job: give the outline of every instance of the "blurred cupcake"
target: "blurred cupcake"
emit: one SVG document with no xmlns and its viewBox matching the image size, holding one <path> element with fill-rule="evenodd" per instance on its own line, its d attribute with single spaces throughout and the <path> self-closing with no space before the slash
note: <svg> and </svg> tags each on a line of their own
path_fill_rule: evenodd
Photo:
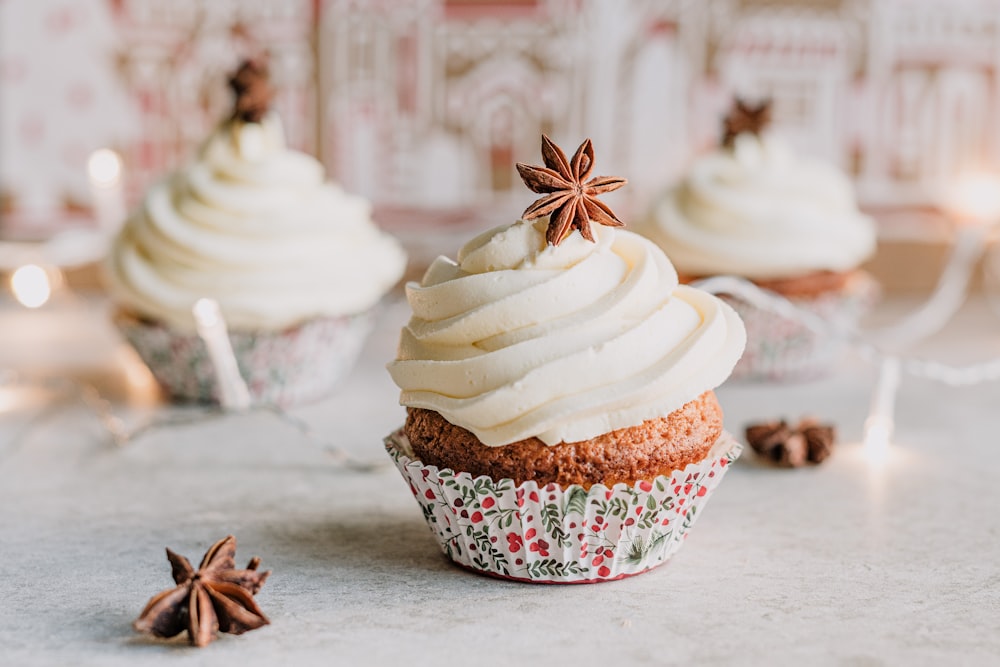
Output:
<svg viewBox="0 0 1000 667">
<path fill-rule="evenodd" d="M 444 552 L 458 564 L 489 575 L 535 582 L 594 582 L 636 575 L 664 562 L 674 553 L 740 447 L 722 428 L 722 413 L 712 390 L 726 379 L 743 350 L 745 334 L 738 316 L 718 298 L 678 283 L 674 267 L 654 244 L 635 234 L 613 228 L 623 225 L 596 196 L 624 185 L 624 178 L 590 177 L 594 154 L 588 139 L 571 159 L 543 136 L 544 167 L 517 166 L 529 189 L 547 195 L 533 204 L 516 223 L 487 231 L 461 248 L 456 261 L 439 256 L 419 283 L 406 285 L 413 316 L 402 332 L 397 359 L 387 366 L 408 412 L 404 427 L 386 439 L 387 449 L 408 482 Z"/>
<path fill-rule="evenodd" d="M 171 397 L 192 400 L 218 400 L 218 389 L 205 347 L 197 335 L 191 307 L 201 297 L 216 299 L 229 327 L 239 367 L 255 402 L 287 404 L 322 398 L 350 370 L 370 328 L 372 309 L 404 273 L 405 256 L 399 243 L 373 226 L 370 203 L 327 181 L 322 165 L 309 155 L 286 148 L 280 117 L 268 109 L 271 96 L 265 65 L 248 60 L 229 80 L 236 97 L 234 113 L 207 138 L 193 162 L 152 186 L 114 244 L 106 267 L 113 296 L 120 305 L 115 321 Z"/>
<path fill-rule="evenodd" d="M 849 179 L 831 165 L 795 155 L 778 137 L 762 133 L 770 118 L 770 102 L 754 105 L 737 99 L 725 120 L 722 147 L 695 160 L 684 179 L 660 199 L 639 231 L 661 245 L 686 282 L 718 274 L 740 276 L 789 299 L 797 306 L 843 326 L 855 326 L 875 296 L 874 281 L 857 267 L 873 254 L 877 240 L 873 220 L 859 212 Z M 741 315 L 748 329 L 747 349 L 733 376 L 757 379 L 790 379 L 821 375 L 832 367 L 843 351 L 836 341 L 819 337 L 801 324 L 760 311 L 736 298 L 726 297 Z"/>
</svg>

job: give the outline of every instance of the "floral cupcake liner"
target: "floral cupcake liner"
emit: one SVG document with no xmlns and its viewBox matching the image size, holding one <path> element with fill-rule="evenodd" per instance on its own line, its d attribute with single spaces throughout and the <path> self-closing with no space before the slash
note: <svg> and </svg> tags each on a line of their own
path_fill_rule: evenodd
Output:
<svg viewBox="0 0 1000 667">
<path fill-rule="evenodd" d="M 319 399 L 331 392 L 353 367 L 372 325 L 371 313 L 360 315 L 316 318 L 279 332 L 233 330 L 228 333 L 238 366 L 254 403 L 283 405 L 300 404 Z M 116 325 L 146 364 L 165 392 L 177 400 L 219 402 L 219 393 L 214 368 L 204 343 L 196 333 L 176 331 L 160 323 L 140 319 L 120 312 L 115 319 Z"/>
<path fill-rule="evenodd" d="M 423 464 L 413 458 L 406 436 L 398 430 L 385 439 L 385 446 L 421 507 L 423 515 L 445 554 L 459 565 L 482 574 L 532 583 L 591 583 L 615 580 L 641 573 L 664 563 L 680 548 L 688 532 L 732 462 L 738 457 L 743 447 L 724 431 L 706 458 L 678 471 L 630 486 L 622 483 L 609 487 L 599 484 L 587 490 L 577 484 L 564 489 L 554 483 L 540 486 L 533 480 L 517 485 L 510 479 L 498 480 Z"/>
<path fill-rule="evenodd" d="M 766 381 L 806 380 L 828 375 L 837 365 L 847 350 L 846 341 L 818 333 L 800 323 L 759 308 L 731 295 L 719 294 L 740 316 L 746 326 L 747 342 L 744 353 L 731 375 L 733 380 Z M 789 298 L 792 304 L 841 328 L 854 329 L 875 301 L 879 290 L 876 282 L 866 274 L 859 274 L 842 290 L 808 298 Z"/>
</svg>

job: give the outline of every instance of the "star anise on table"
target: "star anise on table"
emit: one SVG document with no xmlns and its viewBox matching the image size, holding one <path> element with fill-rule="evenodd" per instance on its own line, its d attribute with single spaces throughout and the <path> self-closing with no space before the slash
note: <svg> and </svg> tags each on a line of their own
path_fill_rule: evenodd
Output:
<svg viewBox="0 0 1000 667">
<path fill-rule="evenodd" d="M 746 441 L 758 455 L 777 465 L 785 467 L 800 467 L 809 463 L 818 464 L 830 456 L 835 442 L 835 430 L 832 425 L 822 424 L 813 419 L 803 419 L 793 428 L 784 420 L 748 426 L 746 430 Z"/>
<path fill-rule="evenodd" d="M 235 568 L 236 539 L 231 535 L 214 544 L 206 553 L 196 572 L 186 558 L 166 549 L 176 587 L 162 592 L 151 598 L 137 620 L 132 624 L 135 630 L 163 638 L 174 637 L 187 629 L 190 644 L 200 647 L 207 645 L 216 637 L 217 631 L 234 634 L 239 634 L 268 625 L 269 621 L 257 605 L 253 597 L 268 578 L 270 571 L 258 572 L 260 559 L 255 556 L 242 571 Z"/>
<path fill-rule="evenodd" d="M 759 136 L 771 121 L 772 103 L 771 99 L 764 99 L 755 104 L 738 97 L 734 99 L 733 105 L 723 120 L 723 130 L 722 147 L 732 148 L 738 135 L 742 133 L 751 133 Z"/>
<path fill-rule="evenodd" d="M 542 155 L 545 166 L 533 166 L 518 162 L 515 166 L 526 186 L 534 192 L 547 194 L 531 204 L 522 214 L 523 220 L 532 220 L 547 215 L 551 216 L 545 237 L 549 245 L 558 245 L 574 228 L 579 230 L 584 238 L 593 242 L 594 238 L 590 226 L 590 221 L 613 227 L 623 227 L 624 223 L 618 219 L 608 206 L 597 199 L 599 195 L 616 190 L 628 182 L 624 178 L 599 176 L 587 180 L 593 170 L 594 154 L 591 139 L 586 139 L 577 150 L 572 159 L 568 160 L 564 152 L 546 136 L 542 135 Z"/>
<path fill-rule="evenodd" d="M 269 82 L 269 74 L 267 65 L 263 60 L 253 59 L 248 59 L 243 61 L 234 73 L 229 77 L 229 86 L 235 95 L 232 119 L 246 122 L 259 122 L 268 111 L 274 94 Z"/>
</svg>

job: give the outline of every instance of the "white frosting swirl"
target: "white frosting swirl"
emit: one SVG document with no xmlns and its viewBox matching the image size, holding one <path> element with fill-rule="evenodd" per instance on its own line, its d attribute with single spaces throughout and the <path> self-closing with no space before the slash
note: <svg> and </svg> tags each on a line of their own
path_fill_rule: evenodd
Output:
<svg viewBox="0 0 1000 667">
<path fill-rule="evenodd" d="M 131 217 L 115 243 L 107 265 L 113 292 L 123 303 L 141 313 L 186 331 L 195 328 L 190 306 L 201 296 L 217 299 L 230 326 L 238 328 L 279 330 L 313 317 L 355 314 L 371 308 L 402 275 L 406 258 L 399 243 L 373 226 L 369 202 L 326 181 L 323 166 L 311 156 L 286 148 L 279 118 L 272 112 L 259 123 L 223 124 L 206 142 L 194 163 L 151 187 L 140 209 Z"/>
<path fill-rule="evenodd" d="M 859 212 L 848 178 L 831 165 L 793 155 L 786 145 L 775 137 L 740 134 L 732 150 L 718 150 L 696 160 L 685 179 L 658 202 L 641 232 L 658 242 L 681 272 L 694 275 L 731 274 L 760 279 L 787 277 L 823 270 L 842 271 L 857 267 L 874 252 L 876 239 L 874 221 Z"/>
<path fill-rule="evenodd" d="M 679 284 L 673 267 L 656 245 L 633 233 L 593 225 L 597 243 L 587 242 L 576 230 L 557 247 L 545 242 L 546 218 L 493 229 L 472 240 L 458 253 L 458 262 L 439 256 L 420 282 L 406 285 L 413 316 L 402 332 L 397 360 L 387 366 L 406 406 L 430 409 L 475 434 L 486 445 L 499 446 L 534 436 L 549 444 L 580 441 L 672 412 L 725 380 L 744 350 L 745 331 L 737 315 L 716 296 Z"/>
</svg>

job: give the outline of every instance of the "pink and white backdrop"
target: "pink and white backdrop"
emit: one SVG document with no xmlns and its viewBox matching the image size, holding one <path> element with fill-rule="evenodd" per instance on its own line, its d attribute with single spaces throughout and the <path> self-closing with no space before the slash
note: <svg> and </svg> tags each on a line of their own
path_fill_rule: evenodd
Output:
<svg viewBox="0 0 1000 667">
<path fill-rule="evenodd" d="M 134 202 L 151 179 L 185 159 L 230 103 L 223 77 L 242 55 L 268 53 L 291 144 L 319 155 L 334 179 L 376 201 L 378 216 L 390 226 L 511 218 L 532 199 L 515 177 L 514 160 L 538 160 L 538 136 L 543 130 L 571 149 L 587 135 L 596 142 L 600 171 L 630 177 L 631 191 L 614 203 L 635 215 L 696 153 L 716 142 L 720 118 L 733 93 L 775 98 L 776 127 L 802 151 L 826 157 L 853 174 L 862 203 L 880 216 L 885 230 L 920 226 L 921 215 L 931 218 L 956 172 L 974 166 L 1000 164 L 1000 0 L 410 0 L 0 0 L 0 234 L 37 234 L 87 219 L 88 193 L 84 165 L 91 150 L 114 147 L 124 157 L 129 197 Z"/>
</svg>

